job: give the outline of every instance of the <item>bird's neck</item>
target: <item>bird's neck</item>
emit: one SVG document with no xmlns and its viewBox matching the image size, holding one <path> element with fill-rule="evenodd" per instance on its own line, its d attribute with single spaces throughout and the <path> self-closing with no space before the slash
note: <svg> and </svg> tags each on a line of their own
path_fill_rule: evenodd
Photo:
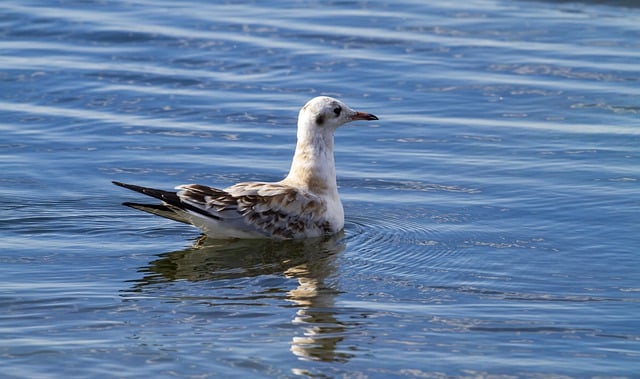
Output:
<svg viewBox="0 0 640 379">
<path fill-rule="evenodd" d="M 335 167 L 333 147 L 334 147 L 334 136 L 332 130 L 310 132 L 305 128 L 299 128 L 298 133 L 298 139 L 294 156 L 290 171 L 288 175 L 283 181 L 297 186 L 301 186 L 314 193 L 319 194 L 333 194 L 337 195 L 337 188 Z"/>
</svg>

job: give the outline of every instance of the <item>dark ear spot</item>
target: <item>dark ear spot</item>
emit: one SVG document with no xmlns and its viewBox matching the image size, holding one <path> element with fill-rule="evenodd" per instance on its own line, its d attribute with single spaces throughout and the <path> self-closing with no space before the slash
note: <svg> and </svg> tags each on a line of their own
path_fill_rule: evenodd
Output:
<svg viewBox="0 0 640 379">
<path fill-rule="evenodd" d="M 324 123 L 325 119 L 323 115 L 318 115 L 315 120 L 317 125 L 322 125 Z"/>
</svg>

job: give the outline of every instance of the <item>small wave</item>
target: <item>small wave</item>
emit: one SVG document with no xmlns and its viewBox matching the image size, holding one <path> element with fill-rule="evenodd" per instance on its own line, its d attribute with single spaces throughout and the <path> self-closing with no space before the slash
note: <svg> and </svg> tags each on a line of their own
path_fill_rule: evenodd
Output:
<svg viewBox="0 0 640 379">
<path fill-rule="evenodd" d="M 459 254 L 460 248 L 458 243 L 452 243 L 451 234 L 444 234 L 439 226 L 438 221 L 428 224 L 396 214 L 375 218 L 349 218 L 347 222 L 347 244 L 349 256 L 358 267 L 358 271 L 363 273 L 408 276 L 414 276 L 424 275 L 424 270 L 440 270 L 443 256 Z"/>
<path fill-rule="evenodd" d="M 436 192 L 446 192 L 459 193 L 476 194 L 482 192 L 478 189 L 453 185 L 448 185 L 433 183 L 426 183 L 421 181 L 411 180 L 399 180 L 377 179 L 372 179 L 366 178 L 358 183 L 351 183 L 353 188 L 372 188 L 385 190 L 402 191 Z"/>
</svg>

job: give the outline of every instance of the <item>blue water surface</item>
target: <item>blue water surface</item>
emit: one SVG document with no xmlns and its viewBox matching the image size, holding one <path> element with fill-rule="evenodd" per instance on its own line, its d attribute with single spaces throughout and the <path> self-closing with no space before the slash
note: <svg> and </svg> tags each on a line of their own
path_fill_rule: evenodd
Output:
<svg viewBox="0 0 640 379">
<path fill-rule="evenodd" d="M 479 0 L 461 2 L 387 1 L 224 2 L 151 0 L 117 1 L 4 1 L 0 2 L 0 240 L 0 359 L 4 378 L 108 377 L 253 378 L 638 378 L 640 371 L 640 11 L 634 2 L 578 2 Z M 308 99 L 321 94 L 338 97 L 354 108 L 376 114 L 380 121 L 352 124 L 336 132 L 338 181 L 347 219 L 344 233 L 319 241 L 200 241 L 197 229 L 120 206 L 123 201 L 142 201 L 141 196 L 110 184 L 115 180 L 162 188 L 193 182 L 222 187 L 244 180 L 279 181 L 287 172 L 293 152 L 297 111 Z"/>
</svg>

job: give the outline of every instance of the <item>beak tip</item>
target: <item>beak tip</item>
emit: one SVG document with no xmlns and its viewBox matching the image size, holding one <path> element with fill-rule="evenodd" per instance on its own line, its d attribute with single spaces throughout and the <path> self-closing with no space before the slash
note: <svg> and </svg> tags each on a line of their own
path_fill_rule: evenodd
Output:
<svg viewBox="0 0 640 379">
<path fill-rule="evenodd" d="M 372 114 L 363 112 L 357 112 L 353 118 L 351 119 L 356 120 L 365 120 L 370 121 L 374 120 L 378 120 L 380 119 L 376 116 Z"/>
</svg>

